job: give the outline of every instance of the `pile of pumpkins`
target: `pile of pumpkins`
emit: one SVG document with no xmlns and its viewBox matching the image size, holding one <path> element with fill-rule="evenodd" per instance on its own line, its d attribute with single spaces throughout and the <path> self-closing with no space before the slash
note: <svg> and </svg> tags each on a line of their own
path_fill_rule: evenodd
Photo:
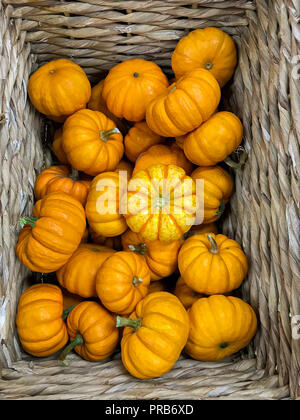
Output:
<svg viewBox="0 0 300 420">
<path fill-rule="evenodd" d="M 247 274 L 248 265 L 246 256 L 237 242 L 219 233 L 215 221 L 220 218 L 233 191 L 232 176 L 220 164 L 241 144 L 243 133 L 241 121 L 234 113 L 218 110 L 222 88 L 233 75 L 238 60 L 233 39 L 220 29 L 209 27 L 192 31 L 180 40 L 172 54 L 171 62 L 175 77 L 170 82 L 156 63 L 142 59 L 129 59 L 111 68 L 106 78 L 92 88 L 84 70 L 69 59 L 54 60 L 43 65 L 31 75 L 28 85 L 29 99 L 39 112 L 59 124 L 53 142 L 53 151 L 61 164 L 40 171 L 34 186 L 36 201 L 31 217 L 23 217 L 16 252 L 21 262 L 33 272 L 56 273 L 57 284 L 38 283 L 28 288 L 20 297 L 17 314 L 17 328 L 20 341 L 25 351 L 36 357 L 45 357 L 59 352 L 59 360 L 64 361 L 73 349 L 83 358 L 92 362 L 103 360 L 113 354 L 120 344 L 123 365 L 133 377 L 144 379 L 159 377 L 171 369 L 182 352 L 189 357 L 204 361 L 221 360 L 246 346 L 254 336 L 257 326 L 256 314 L 249 304 L 229 294 L 239 287 Z M 183 190 L 184 181 L 189 180 L 188 205 L 178 210 L 181 198 L 172 193 L 166 201 L 162 189 L 155 190 L 155 212 L 151 212 L 148 203 L 137 208 L 128 202 L 143 203 L 154 181 L 167 179 Z M 196 180 L 204 181 L 204 211 L 201 224 L 196 224 L 195 205 L 197 201 Z M 179 279 L 172 290 L 166 290 L 164 279 L 172 275 Z M 143 186 L 134 192 L 129 185 L 140 180 Z M 100 203 L 110 208 L 108 212 L 99 211 Z M 109 194 L 108 180 L 115 194 Z M 120 212 L 121 203 L 125 211 Z"/>
</svg>

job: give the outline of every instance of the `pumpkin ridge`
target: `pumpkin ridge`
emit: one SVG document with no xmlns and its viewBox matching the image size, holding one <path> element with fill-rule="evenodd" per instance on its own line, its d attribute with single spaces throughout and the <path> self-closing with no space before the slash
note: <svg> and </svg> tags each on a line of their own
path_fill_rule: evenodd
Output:
<svg viewBox="0 0 300 420">
<path fill-rule="evenodd" d="M 153 348 L 149 349 L 148 345 L 145 342 L 141 337 L 141 334 L 138 334 L 138 330 L 136 333 L 138 338 L 140 342 L 144 347 L 145 348 L 151 353 L 152 353 L 157 357 L 167 363 L 170 363 L 170 360 L 165 359 L 164 357 L 156 352 L 155 352 Z M 158 334 L 161 334 L 161 332 L 156 332 L 158 331 L 151 329 L 153 328 L 148 328 L 152 331 L 153 331 Z M 143 328 L 147 328 L 149 327 L 145 327 Z M 168 344 L 166 341 L 166 345 Z M 168 341 L 170 340 L 165 340 Z M 142 326 L 141 327 L 142 329 Z"/>
</svg>

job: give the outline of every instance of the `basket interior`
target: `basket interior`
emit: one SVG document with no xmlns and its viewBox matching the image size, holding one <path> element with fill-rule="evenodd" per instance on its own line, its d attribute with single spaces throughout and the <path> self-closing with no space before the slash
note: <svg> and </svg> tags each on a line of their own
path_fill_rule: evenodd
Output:
<svg viewBox="0 0 300 420">
<path fill-rule="evenodd" d="M 5 82 L 0 88 L 2 102 L 0 110 L 1 180 L 2 279 L 0 283 L 0 365 L 4 366 L 0 391 L 7 392 L 6 398 L 30 396 L 49 398 L 56 393 L 71 398 L 99 398 L 170 398 L 211 398 L 215 397 L 276 398 L 299 395 L 300 340 L 293 340 L 291 332 L 291 317 L 300 313 L 299 258 L 299 223 L 297 201 L 299 142 L 299 95 L 296 80 L 290 77 L 292 56 L 299 51 L 299 44 L 293 35 L 293 25 L 296 18 L 293 1 L 175 1 L 104 1 L 62 2 L 58 1 L 33 3 L 13 0 L 0 5 L 3 22 L 1 32 L 2 78 Z M 247 351 L 221 363 L 211 364 L 196 362 L 182 357 L 173 370 L 163 378 L 143 385 L 126 374 L 117 354 L 112 361 L 91 365 L 73 355 L 68 368 L 60 366 L 52 359 L 30 361 L 28 355 L 23 355 L 18 343 L 15 326 L 16 306 L 22 289 L 36 279 L 17 261 L 14 251 L 19 231 L 18 222 L 20 216 L 30 214 L 34 202 L 33 187 L 36 176 L 42 168 L 49 166 L 53 158 L 47 146 L 50 134 L 48 121 L 33 109 L 27 98 L 26 86 L 30 74 L 39 65 L 56 58 L 69 57 L 84 68 L 92 84 L 102 79 L 111 67 L 128 58 L 142 58 L 154 61 L 172 78 L 170 56 L 179 39 L 191 30 L 208 26 L 218 26 L 232 36 L 238 49 L 239 63 L 233 79 L 222 91 L 222 107 L 235 113 L 241 118 L 244 128 L 243 150 L 247 152 L 248 157 L 242 171 L 234 171 L 236 191 L 222 219 L 222 231 L 241 244 L 250 262 L 249 273 L 240 290 L 243 299 L 254 308 L 260 321 L 259 330 Z M 78 376 L 84 383 L 73 386 L 72 375 Z M 36 373 L 44 379 L 36 386 L 32 373 Z M 47 391 L 46 383 L 56 384 L 55 391 Z M 239 159 L 239 149 L 232 158 Z M 24 388 L 17 390 L 14 381 Z"/>
</svg>

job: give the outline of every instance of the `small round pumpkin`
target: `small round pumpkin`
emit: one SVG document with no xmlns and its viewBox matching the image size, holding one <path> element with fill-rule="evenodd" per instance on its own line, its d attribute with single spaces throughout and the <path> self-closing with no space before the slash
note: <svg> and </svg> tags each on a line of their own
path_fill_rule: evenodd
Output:
<svg viewBox="0 0 300 420">
<path fill-rule="evenodd" d="M 93 179 L 89 192 L 85 209 L 86 211 L 86 215 L 89 225 L 96 235 L 101 235 L 105 237 L 114 237 L 120 235 L 126 231 L 128 227 L 124 217 L 120 212 L 119 203 L 119 195 L 123 195 L 123 189 L 126 186 L 119 185 L 119 174 L 116 172 L 106 172 L 100 174 Z"/>
<path fill-rule="evenodd" d="M 167 137 L 174 137 L 181 136 L 190 132 L 198 127 L 214 113 L 219 104 L 221 96 L 220 86 L 212 74 L 207 70 L 199 68 L 184 75 L 173 84 L 164 92 L 153 99 L 147 107 L 146 114 L 146 121 L 150 129 L 162 136 Z"/>
<path fill-rule="evenodd" d="M 37 69 L 30 77 L 28 84 L 28 92 L 30 100 L 36 109 L 43 114 L 54 117 L 68 116 L 85 107 L 91 96 L 91 88 L 90 83 L 84 71 L 80 66 L 68 59 L 59 59 L 48 62 Z"/>
<path fill-rule="evenodd" d="M 131 162 L 135 162 L 140 154 L 144 152 L 154 145 L 162 143 L 164 140 L 164 138 L 155 133 L 150 129 L 145 121 L 135 123 L 133 127 L 132 126 L 124 139 L 125 153 L 127 157 Z"/>
<path fill-rule="evenodd" d="M 170 143 L 172 144 L 161 144 L 152 146 L 145 152 L 139 155 L 134 168 L 132 175 L 134 175 L 140 170 L 145 170 L 150 166 L 158 163 L 166 165 L 175 165 L 183 168 L 188 175 L 192 172 L 194 166 L 186 157 L 181 149 L 177 146 L 175 142 Z"/>
<path fill-rule="evenodd" d="M 96 244 L 111 248 L 117 251 L 121 251 L 123 249 L 121 239 L 121 235 L 120 235 L 113 237 L 106 237 L 102 235 L 95 233 L 92 228 L 89 228 L 89 232 L 91 236 L 92 242 Z"/>
<path fill-rule="evenodd" d="M 54 272 L 63 266 L 75 251 L 79 245 L 85 232 L 86 224 L 86 219 L 84 209 L 81 203 L 73 197 L 62 192 L 53 192 L 37 202 L 33 210 L 33 218 L 23 217 L 20 222 L 23 228 L 20 232 L 16 249 L 16 253 L 21 262 L 32 271 L 44 273 Z"/>
<path fill-rule="evenodd" d="M 177 281 L 174 293 L 179 299 L 182 303 L 185 308 L 187 309 L 192 306 L 193 303 L 197 301 L 200 297 L 203 297 L 203 294 L 196 292 L 188 286 L 182 277 L 180 277 Z"/>
<path fill-rule="evenodd" d="M 158 65 L 153 62 L 142 59 L 130 59 L 122 62 L 112 68 L 105 79 L 102 94 L 108 108 L 113 114 L 119 118 L 124 118 L 129 121 L 141 121 L 145 119 L 146 107 L 151 100 L 165 90 L 168 86 L 168 80 Z"/>
<path fill-rule="evenodd" d="M 86 301 L 77 305 L 69 314 L 67 320 L 67 328 L 70 338 L 70 343 L 63 351 L 60 355 L 59 359 L 64 362 L 68 354 L 74 349 L 82 358 L 91 362 L 95 362 L 103 360 L 112 355 L 115 350 L 119 340 L 119 332 L 116 326 L 115 317 L 99 304 L 96 302 Z"/>
<path fill-rule="evenodd" d="M 241 143 L 243 135 L 243 127 L 241 122 L 235 114 L 225 111 L 216 113 L 212 116 L 198 128 L 185 136 L 184 137 L 183 149 L 185 154 L 190 161 L 200 166 L 212 166 L 226 159 Z"/>
<path fill-rule="evenodd" d="M 53 192 L 63 192 L 71 196 L 76 199 L 84 206 L 86 203 L 88 193 L 91 182 L 90 180 L 80 180 L 79 177 L 78 171 L 67 166 L 60 165 L 58 166 L 52 166 L 42 171 L 38 176 L 35 183 L 34 188 L 35 198 L 38 200 Z"/>
<path fill-rule="evenodd" d="M 144 240 L 138 233 L 132 232 L 130 229 L 122 235 L 122 246 L 125 251 L 133 251 L 143 256 L 150 270 L 151 281 L 156 281 L 169 276 L 177 270 L 177 264 L 178 254 L 181 244 L 181 240 L 166 243 L 156 240 L 152 241 Z"/>
<path fill-rule="evenodd" d="M 159 377 L 165 374 L 173 367 L 185 345 L 189 334 L 189 317 L 184 307 L 177 297 L 167 292 L 157 292 L 151 293 L 138 303 L 133 313 L 127 318 L 117 317 L 117 327 L 125 327 L 121 343 L 121 355 L 123 364 L 129 373 L 133 376 L 140 379 L 149 379 Z"/>
<path fill-rule="evenodd" d="M 103 305 L 112 312 L 123 314 L 129 314 L 135 309 L 136 305 L 148 292 L 148 288 L 150 281 L 150 271 L 143 257 L 132 252 L 120 251 L 111 256 L 105 261 L 97 272 L 96 281 L 96 288 L 97 294 Z"/>
<path fill-rule="evenodd" d="M 123 141 L 123 137 L 113 121 L 109 119 L 106 115 L 100 112 L 86 109 L 78 111 L 69 117 L 68 117 L 63 126 L 63 148 L 69 162 L 73 167 L 90 175 L 94 176 L 102 172 L 115 170 L 123 155 L 124 150 Z"/>
<path fill-rule="evenodd" d="M 226 33 L 218 28 L 212 27 L 207 27 L 203 29 L 197 29 L 192 31 L 178 42 L 172 54 L 171 60 L 172 68 L 177 78 L 190 71 L 199 68 L 204 68 L 212 73 L 222 87 L 226 84 L 233 75 L 237 62 L 237 55 L 235 45 L 232 38 Z"/>
<path fill-rule="evenodd" d="M 191 236 L 183 244 L 180 250 L 178 258 L 178 265 L 181 275 L 188 286 L 198 293 L 202 293 L 207 295 L 222 294 L 232 291 L 240 286 L 247 273 L 248 267 L 247 259 L 239 244 L 235 241 L 222 234 L 216 235 L 212 234 L 203 234 Z"/>
<path fill-rule="evenodd" d="M 232 194 L 234 186 L 232 178 L 230 174 L 220 166 L 216 166 L 212 167 L 199 167 L 190 175 L 194 181 L 200 180 L 204 180 L 204 201 L 203 205 L 204 207 L 203 224 L 211 223 L 219 219 L 225 210 L 225 205 L 229 200 Z"/>
<path fill-rule="evenodd" d="M 98 270 L 107 258 L 111 256 L 116 252 L 111 248 L 94 244 L 81 244 L 64 266 L 57 271 L 57 278 L 61 286 L 68 290 L 70 292 L 86 298 L 93 297 L 97 297 L 96 288 L 96 275 Z"/>
<path fill-rule="evenodd" d="M 51 284 L 37 284 L 30 287 L 23 292 L 19 300 L 18 304 L 16 322 L 18 335 L 23 348 L 26 352 L 36 357 L 45 357 L 53 354 L 60 350 L 68 341 L 68 333 L 63 318 L 63 296 L 59 287 Z"/>
<path fill-rule="evenodd" d="M 132 231 L 140 234 L 141 238 L 151 241 L 156 240 L 164 242 L 170 242 L 180 240 L 183 234 L 189 230 L 195 221 L 197 209 L 196 187 L 194 181 L 186 175 L 184 170 L 178 166 L 157 164 L 149 167 L 145 170 L 138 171 L 131 179 L 128 185 L 128 189 L 127 194 L 122 197 L 122 201 L 126 201 L 127 211 L 125 215 L 127 224 Z"/>
<path fill-rule="evenodd" d="M 202 298 L 196 301 L 188 311 L 190 323 L 190 328 L 189 337 L 185 349 L 186 353 L 194 359 L 204 361 L 216 361 L 221 360 L 235 353 L 249 344 L 255 333 L 257 328 L 257 319 L 254 311 L 251 306 L 242 300 L 236 297 L 219 295 L 215 295 L 206 298 Z"/>
<path fill-rule="evenodd" d="M 63 132 L 62 127 L 58 129 L 57 129 L 54 134 L 54 138 L 52 146 L 53 147 L 53 151 L 55 155 L 58 159 L 61 164 L 63 164 L 68 165 L 69 163 L 67 159 L 66 155 L 63 149 L 62 140 L 62 136 Z"/>
</svg>

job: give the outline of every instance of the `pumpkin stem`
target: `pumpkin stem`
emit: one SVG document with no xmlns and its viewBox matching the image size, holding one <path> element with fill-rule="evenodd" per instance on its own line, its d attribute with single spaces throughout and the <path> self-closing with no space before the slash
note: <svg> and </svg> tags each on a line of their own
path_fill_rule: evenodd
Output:
<svg viewBox="0 0 300 420">
<path fill-rule="evenodd" d="M 169 93 L 171 93 L 176 89 L 176 85 L 175 85 L 170 89 Z"/>
<path fill-rule="evenodd" d="M 35 224 L 38 219 L 39 218 L 34 218 L 25 216 L 20 219 L 20 224 L 22 228 L 26 225 L 30 225 L 30 226 L 34 227 Z"/>
<path fill-rule="evenodd" d="M 140 282 L 141 284 L 143 280 L 140 278 L 136 276 L 134 276 L 132 280 L 132 283 L 135 287 L 139 286 Z"/>
<path fill-rule="evenodd" d="M 205 65 L 205 69 L 210 70 L 213 68 L 213 64 L 210 62 L 206 62 Z"/>
<path fill-rule="evenodd" d="M 224 349 L 228 347 L 229 345 L 229 343 L 227 342 L 223 342 L 218 346 L 222 349 Z"/>
<path fill-rule="evenodd" d="M 239 162 L 234 162 L 228 155 L 224 160 L 224 161 L 227 165 L 236 170 L 241 170 L 242 166 L 244 165 L 247 158 L 247 152 L 245 151 L 244 150 L 240 158 Z"/>
<path fill-rule="evenodd" d="M 211 245 L 210 252 L 214 254 L 218 254 L 219 252 L 218 246 L 215 240 L 211 234 L 208 234 L 207 237 Z"/>
<path fill-rule="evenodd" d="M 70 177 L 73 181 L 77 181 L 79 176 L 79 171 L 76 169 L 72 167 L 71 172 L 69 176 L 69 179 Z"/>
<path fill-rule="evenodd" d="M 142 255 L 145 255 L 146 251 L 147 253 L 147 248 L 145 243 L 141 243 L 137 245 L 129 244 L 131 245 L 128 245 L 129 250 L 132 251 L 136 252 Z"/>
<path fill-rule="evenodd" d="M 110 136 L 117 133 L 120 133 L 120 131 L 116 126 L 115 128 L 108 130 L 104 130 L 100 131 L 100 136 L 101 140 L 105 142 L 109 140 Z"/>
<path fill-rule="evenodd" d="M 141 326 L 142 322 L 142 318 L 126 318 L 118 316 L 117 315 L 116 327 L 130 327 L 134 329 L 136 332 Z"/>
<path fill-rule="evenodd" d="M 62 361 L 64 365 L 68 365 L 65 359 L 66 359 L 67 355 L 78 345 L 82 345 L 84 344 L 84 340 L 81 334 L 77 334 L 74 340 L 68 344 L 65 348 L 61 353 L 58 358 L 58 360 Z"/>
<path fill-rule="evenodd" d="M 223 202 L 221 202 L 219 209 L 215 214 L 215 216 L 221 216 L 223 213 L 225 209 L 225 203 Z"/>
<path fill-rule="evenodd" d="M 139 73 L 135 72 L 134 74 L 133 72 L 133 75 L 136 79 L 139 75 Z"/>
<path fill-rule="evenodd" d="M 73 308 L 74 310 L 75 305 L 73 305 L 63 311 L 62 318 L 64 322 L 67 318 L 69 314 L 72 310 Z"/>
</svg>

